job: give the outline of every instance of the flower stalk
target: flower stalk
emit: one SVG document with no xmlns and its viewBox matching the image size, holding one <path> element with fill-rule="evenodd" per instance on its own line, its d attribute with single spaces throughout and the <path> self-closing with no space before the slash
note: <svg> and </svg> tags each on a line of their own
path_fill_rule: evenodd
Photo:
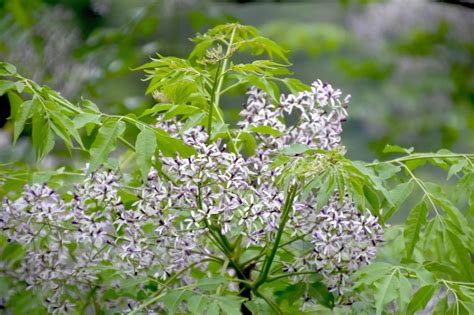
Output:
<svg viewBox="0 0 474 315">
<path fill-rule="evenodd" d="M 255 291 L 263 284 L 267 281 L 271 266 L 275 257 L 286 225 L 296 194 L 296 185 L 291 185 L 288 191 L 286 199 L 281 216 L 280 223 L 275 239 L 272 250 L 265 260 L 264 263 L 263 269 L 259 277 L 256 281 L 253 287 Z"/>
</svg>

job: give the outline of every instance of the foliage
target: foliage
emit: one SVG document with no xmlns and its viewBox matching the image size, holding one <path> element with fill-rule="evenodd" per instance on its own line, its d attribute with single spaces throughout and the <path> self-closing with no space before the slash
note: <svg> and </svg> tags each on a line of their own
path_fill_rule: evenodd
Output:
<svg viewBox="0 0 474 315">
<path fill-rule="evenodd" d="M 431 154 L 387 144 L 384 153 L 401 155 L 386 161 L 367 162 L 347 160 L 340 136 L 350 100 L 330 85 L 317 80 L 310 87 L 291 77 L 285 50 L 252 27 L 238 24 L 220 25 L 193 39 L 195 47 L 186 59 L 159 55 L 137 69 L 145 71 L 148 90 L 158 104 L 141 113 L 107 114 L 89 100 L 72 103 L 57 92 L 20 75 L 12 64 L 0 62 L 0 91 L 11 99 L 14 142 L 19 139 L 30 125 L 37 159 L 42 159 L 61 144 L 74 156 L 85 155 L 89 163 L 83 172 L 71 166 L 50 171 L 31 170 L 16 164 L 1 166 L 0 194 L 5 197 L 0 206 L 1 297 L 7 313 L 161 312 L 203 314 L 281 314 L 348 313 L 411 313 L 424 310 L 442 314 L 468 314 L 473 311 L 472 218 L 474 212 L 473 155 L 441 150 Z M 249 87 L 247 100 L 236 128 L 226 122 L 222 108 L 224 94 Z M 447 179 L 455 185 L 456 194 L 447 193 L 440 185 L 416 176 L 421 167 L 433 167 L 447 172 Z M 387 220 L 404 206 L 412 209 L 404 224 L 388 227 Z M 256 58 L 252 61 L 241 62 L 248 51 Z M 30 182 L 22 191 L 18 186 Z"/>
</svg>

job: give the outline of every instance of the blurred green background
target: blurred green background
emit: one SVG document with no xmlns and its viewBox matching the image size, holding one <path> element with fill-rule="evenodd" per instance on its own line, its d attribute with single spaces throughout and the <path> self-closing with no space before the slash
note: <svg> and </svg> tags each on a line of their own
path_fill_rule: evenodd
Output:
<svg viewBox="0 0 474 315">
<path fill-rule="evenodd" d="M 144 63 L 156 53 L 186 57 L 193 45 L 188 39 L 214 25 L 231 21 L 254 25 L 263 33 L 288 49 L 295 77 L 309 83 L 319 78 L 353 96 L 343 140 L 350 158 L 367 160 L 383 158 L 382 149 L 388 143 L 414 148 L 418 151 L 435 151 L 443 147 L 456 151 L 472 152 L 474 146 L 474 4 L 469 1 L 394 0 L 384 1 L 355 0 L 335 1 L 241 1 L 177 0 L 0 0 L 0 59 L 15 64 L 22 74 L 56 89 L 73 101 L 82 97 L 91 99 L 106 112 L 124 113 L 138 111 L 153 105 L 153 98 L 144 95 L 146 84 L 140 80 L 143 75 L 130 69 Z M 4 95 L 0 99 L 0 162 L 20 160 L 33 161 L 34 155 L 27 139 L 14 148 L 10 147 L 12 126 L 5 118 L 9 116 L 9 99 Z M 229 121 L 236 121 L 245 95 L 235 95 L 225 99 L 225 112 Z M 48 158 L 43 164 L 51 166 L 57 162 Z"/>
</svg>

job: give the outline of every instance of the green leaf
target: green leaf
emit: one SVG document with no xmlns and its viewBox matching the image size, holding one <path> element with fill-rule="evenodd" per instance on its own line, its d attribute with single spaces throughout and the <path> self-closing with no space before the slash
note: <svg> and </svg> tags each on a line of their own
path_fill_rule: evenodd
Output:
<svg viewBox="0 0 474 315">
<path fill-rule="evenodd" d="M 86 125 L 87 124 L 91 123 L 98 124 L 100 121 L 100 115 L 93 113 L 89 113 L 85 112 L 79 114 L 74 117 L 73 122 L 74 126 L 76 129 L 80 129 Z"/>
<path fill-rule="evenodd" d="M 15 66 L 9 63 L 4 62 L 0 62 L 0 75 L 3 76 L 10 76 L 16 74 L 17 71 Z"/>
<path fill-rule="evenodd" d="M 245 132 L 241 132 L 238 139 L 237 138 L 238 144 L 240 144 L 241 145 L 244 152 L 250 156 L 254 155 L 257 144 L 255 138 L 249 133 Z"/>
<path fill-rule="evenodd" d="M 290 89 L 291 93 L 296 94 L 299 92 L 310 90 L 310 86 L 307 85 L 303 83 L 299 80 L 294 78 L 286 78 L 282 80 L 287 86 Z"/>
<path fill-rule="evenodd" d="M 375 284 L 376 289 L 375 296 L 375 306 L 377 315 L 381 315 L 384 309 L 384 306 L 395 299 L 398 295 L 397 294 L 399 291 L 399 283 L 398 279 L 395 274 L 395 272 L 393 272 L 386 276 L 379 282 Z"/>
<path fill-rule="evenodd" d="M 185 144 L 182 140 L 171 137 L 166 131 L 160 129 L 156 129 L 156 136 L 158 147 L 162 153 L 166 156 L 175 157 L 177 152 L 183 157 L 187 157 L 192 155 L 197 152 L 192 147 Z"/>
<path fill-rule="evenodd" d="M 14 134 L 13 143 L 15 144 L 24 128 L 26 122 L 29 117 L 31 116 L 34 106 L 37 106 L 36 99 L 32 99 L 34 100 L 29 100 L 22 103 L 16 114 L 15 122 L 14 127 Z"/>
<path fill-rule="evenodd" d="M 215 295 L 211 297 L 216 300 L 217 300 L 219 306 L 223 313 L 223 314 L 228 315 L 241 315 L 241 304 L 247 299 L 233 295 L 219 296 Z"/>
<path fill-rule="evenodd" d="M 208 307 L 211 302 L 209 298 L 207 296 L 203 295 L 193 295 L 187 299 L 188 305 L 188 310 L 194 315 L 200 315 L 205 314 Z"/>
<path fill-rule="evenodd" d="M 150 108 L 146 109 L 139 117 L 140 118 L 144 116 L 146 116 L 162 112 L 166 111 L 176 105 L 173 104 L 157 104 Z"/>
<path fill-rule="evenodd" d="M 11 91 L 7 92 L 8 98 L 10 104 L 11 112 L 9 119 L 15 120 L 16 119 L 16 115 L 18 111 L 18 110 L 23 102 L 22 98 L 16 93 L 14 91 L 10 90 Z"/>
<path fill-rule="evenodd" d="M 452 244 L 452 249 L 453 249 L 457 259 L 460 263 L 458 266 L 462 271 L 464 275 L 469 281 L 473 281 L 473 275 L 472 268 L 473 264 L 471 262 L 471 255 L 458 236 L 450 230 L 447 230 L 448 237 Z"/>
<path fill-rule="evenodd" d="M 215 277 L 199 279 L 196 284 L 196 286 L 204 290 L 211 291 L 216 290 L 220 285 L 227 284 L 228 282 L 227 278 L 223 276 L 215 276 Z"/>
<path fill-rule="evenodd" d="M 460 160 L 456 163 L 451 166 L 447 176 L 447 180 L 448 180 L 454 175 L 460 172 L 463 168 L 468 166 L 468 161 L 465 159 L 461 159 L 463 160 Z"/>
<path fill-rule="evenodd" d="M 260 298 L 254 298 L 254 299 L 247 301 L 244 303 L 247 308 L 251 311 L 251 313 L 256 315 L 259 314 L 272 315 L 276 314 L 264 300 Z"/>
<path fill-rule="evenodd" d="M 411 315 L 420 310 L 424 309 L 426 305 L 436 291 L 436 287 L 437 286 L 429 284 L 419 288 L 415 293 L 407 308 L 407 314 Z"/>
<path fill-rule="evenodd" d="M 106 161 L 110 153 L 115 149 L 117 140 L 123 133 L 127 127 L 123 121 L 108 120 L 104 124 L 99 130 L 93 143 L 90 150 L 90 158 L 91 156 L 88 172 L 95 170 L 102 164 Z"/>
<path fill-rule="evenodd" d="M 372 211 L 372 214 L 377 216 L 378 218 L 380 215 L 380 202 L 377 194 L 376 193 L 370 186 L 364 185 L 363 190 L 365 197 L 369 203 L 371 207 Z"/>
<path fill-rule="evenodd" d="M 255 132 L 269 135 L 276 136 L 280 136 L 284 135 L 283 133 L 278 130 L 273 128 L 269 126 L 258 126 L 256 127 L 252 127 L 250 130 L 253 132 Z"/>
<path fill-rule="evenodd" d="M 442 315 L 449 314 L 448 312 L 449 308 L 448 299 L 448 295 L 445 296 L 439 300 L 434 309 L 433 312 L 434 315 Z"/>
<path fill-rule="evenodd" d="M 388 179 L 392 177 L 397 173 L 400 172 L 401 168 L 400 166 L 396 166 L 390 163 L 378 163 L 374 168 L 379 176 L 382 180 Z"/>
<path fill-rule="evenodd" d="M 257 36 L 253 38 L 246 41 L 241 44 L 241 49 L 251 49 L 252 53 L 256 55 L 260 55 L 265 51 L 272 60 L 273 58 L 273 54 L 277 56 L 289 64 L 289 62 L 285 55 L 286 51 L 275 42 L 267 38 L 261 36 Z"/>
<path fill-rule="evenodd" d="M 32 143 L 36 151 L 36 159 L 41 160 L 49 152 L 53 149 L 54 145 L 54 135 L 49 125 L 49 121 L 45 117 L 43 111 L 39 111 L 34 114 L 32 121 Z"/>
<path fill-rule="evenodd" d="M 18 81 L 15 83 L 15 87 L 18 93 L 22 93 L 25 87 L 24 83 L 19 81 Z"/>
<path fill-rule="evenodd" d="M 423 227 L 427 223 L 428 208 L 425 202 L 422 201 L 411 211 L 406 221 L 406 226 L 404 230 L 404 234 L 406 253 L 406 257 L 408 260 L 411 259 L 412 254 L 419 239 L 419 235 Z"/>
<path fill-rule="evenodd" d="M 295 144 L 293 144 L 280 150 L 280 153 L 284 155 L 295 155 L 304 153 L 312 149 L 306 145 L 297 143 Z"/>
<path fill-rule="evenodd" d="M 334 296 L 328 289 L 324 284 L 318 281 L 319 282 L 315 282 L 308 285 L 308 294 L 313 298 L 320 304 L 332 309 L 334 308 Z"/>
<path fill-rule="evenodd" d="M 81 137 L 80 136 L 72 120 L 68 117 L 58 111 L 51 112 L 51 117 L 54 125 L 60 132 L 59 136 L 64 139 L 70 139 L 69 135 L 71 135 L 82 148 L 84 148 Z"/>
<path fill-rule="evenodd" d="M 276 296 L 276 300 L 278 304 L 281 304 L 284 300 L 288 301 L 289 305 L 291 305 L 298 300 L 303 296 L 306 290 L 306 285 L 303 283 L 299 283 L 297 284 L 292 284 L 287 286 L 283 289 L 275 291 L 274 295 Z"/>
<path fill-rule="evenodd" d="M 141 173 L 143 181 L 146 182 L 151 166 L 151 159 L 155 152 L 157 146 L 157 142 L 155 132 L 147 128 L 143 128 L 141 132 L 138 135 L 136 140 L 135 149 L 137 157 L 137 165 Z"/>
<path fill-rule="evenodd" d="M 327 181 L 325 181 L 323 185 L 317 193 L 316 202 L 317 211 L 319 212 L 322 207 L 327 204 L 328 201 L 330 197 L 334 194 L 334 190 L 336 185 L 334 176 L 331 172 L 328 175 Z M 341 199 L 344 196 L 340 196 Z"/>
<path fill-rule="evenodd" d="M 26 253 L 26 252 L 22 245 L 18 243 L 8 243 L 2 251 L 2 256 L 1 256 L 3 261 L 8 262 L 9 265 L 12 265 L 16 263 L 22 259 Z"/>
<path fill-rule="evenodd" d="M 195 114 L 197 112 L 201 112 L 203 111 L 199 108 L 194 106 L 188 105 L 174 105 L 167 111 L 163 118 L 163 120 L 171 120 L 169 119 L 176 117 L 174 116 L 182 115 L 187 116 Z"/>
<path fill-rule="evenodd" d="M 412 295 L 413 288 L 409 280 L 405 277 L 399 274 L 400 292 L 399 297 L 398 301 L 399 301 L 398 305 L 400 313 L 404 312 L 406 307 L 409 303 L 411 299 Z"/>
<path fill-rule="evenodd" d="M 411 182 L 402 183 L 398 185 L 393 189 L 389 192 L 388 199 L 388 201 L 392 207 L 391 209 L 395 209 L 395 211 L 399 209 L 401 205 L 406 199 L 412 193 L 414 186 L 413 182 L 409 181 Z M 393 214 L 393 211 L 390 211 L 385 214 L 383 218 L 385 222 L 389 217 L 389 215 Z"/>
<path fill-rule="evenodd" d="M 255 86 L 265 91 L 267 94 L 273 101 L 278 102 L 279 100 L 280 94 L 280 90 L 278 86 L 278 85 L 264 77 L 259 76 L 255 75 L 246 75 L 246 79 L 250 84 Z"/>
<path fill-rule="evenodd" d="M 0 80 L 0 96 L 4 94 L 14 86 L 15 86 L 15 82 L 6 80 Z"/>
<path fill-rule="evenodd" d="M 371 264 L 363 267 L 355 273 L 356 281 L 355 286 L 357 287 L 364 284 L 367 285 L 371 285 L 375 282 L 386 276 L 386 274 L 392 271 L 393 266 L 387 263 L 381 262 L 375 262 Z"/>
<path fill-rule="evenodd" d="M 361 181 L 357 178 L 350 178 L 350 196 L 352 200 L 353 200 L 357 207 L 362 213 L 366 210 L 365 201 L 366 199 L 365 195 Z"/>
<path fill-rule="evenodd" d="M 410 148 L 408 149 L 401 147 L 397 145 L 391 145 L 387 144 L 383 150 L 383 153 L 402 153 L 409 154 L 413 153 L 414 149 L 415 148 Z"/>
<path fill-rule="evenodd" d="M 101 113 L 99 109 L 96 104 L 91 101 L 86 99 L 82 99 L 82 105 L 87 109 L 95 113 L 99 114 Z"/>
<path fill-rule="evenodd" d="M 172 290 L 166 294 L 161 300 L 167 308 L 168 310 L 168 314 L 174 314 L 178 308 L 181 303 L 191 295 L 191 292 L 183 290 Z"/>
</svg>

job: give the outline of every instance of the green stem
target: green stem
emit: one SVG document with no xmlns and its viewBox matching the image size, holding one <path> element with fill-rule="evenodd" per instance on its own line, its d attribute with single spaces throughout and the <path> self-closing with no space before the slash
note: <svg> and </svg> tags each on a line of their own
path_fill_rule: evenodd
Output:
<svg viewBox="0 0 474 315">
<path fill-rule="evenodd" d="M 217 82 L 220 75 L 221 63 L 219 60 L 218 65 L 218 66 L 217 66 L 215 78 L 213 87 L 212 88 L 211 97 L 209 106 L 208 121 L 208 129 L 207 127 L 209 137 L 208 138 L 208 142 L 211 142 L 212 136 L 212 123 L 213 113 L 215 105 L 214 105 L 216 97 L 216 91 L 218 86 Z"/>
<path fill-rule="evenodd" d="M 288 192 L 281 216 L 280 223 L 271 253 L 264 262 L 264 266 L 259 278 L 255 281 L 254 288 L 256 291 L 262 284 L 266 282 L 272 264 L 278 249 L 283 233 L 285 227 L 289 216 L 290 210 L 291 210 L 296 193 L 296 186 L 291 186 Z"/>
<path fill-rule="evenodd" d="M 412 155 L 386 161 L 376 162 L 366 164 L 366 166 L 370 167 L 378 165 L 383 163 L 387 163 L 391 164 L 409 161 L 412 160 L 424 159 L 437 158 L 458 158 L 462 157 L 466 159 L 474 159 L 474 154 L 445 154 L 441 155 L 429 153 L 417 153 L 419 154 L 414 154 Z"/>
<path fill-rule="evenodd" d="M 433 195 L 429 192 L 427 190 L 423 182 L 417 177 L 414 174 L 406 165 L 401 162 L 396 162 L 402 167 L 403 167 L 423 192 L 424 196 L 426 196 L 431 204 L 431 205 L 438 216 L 440 215 L 436 206 L 431 196 Z"/>
<path fill-rule="evenodd" d="M 242 263 L 243 268 L 247 267 L 248 265 L 253 263 L 259 260 L 259 258 L 263 257 L 265 254 L 265 252 L 262 252 L 246 261 Z M 278 246 L 281 248 L 294 242 L 299 240 L 303 239 L 305 235 L 301 235 L 288 241 Z"/>
<path fill-rule="evenodd" d="M 267 282 L 270 282 L 275 281 L 279 279 L 293 276 L 304 275 L 318 274 L 318 272 L 314 271 L 301 271 L 303 272 L 298 272 L 282 274 L 267 278 Z"/>
<path fill-rule="evenodd" d="M 124 138 L 121 136 L 117 138 L 123 143 L 131 150 L 135 152 L 135 147 L 129 142 Z"/>
<path fill-rule="evenodd" d="M 232 52 L 232 48 L 234 41 L 235 33 L 237 28 L 234 27 L 231 34 L 226 53 L 224 60 L 222 62 L 222 67 L 220 61 L 216 72 L 217 85 L 215 81 L 212 91 L 209 110 L 208 127 L 209 139 L 211 139 L 212 125 L 212 120 L 213 112 L 215 112 L 221 122 L 225 123 L 224 118 L 219 110 L 219 106 L 222 87 L 229 60 Z M 235 144 L 228 129 L 226 132 L 230 143 L 234 152 L 238 152 Z"/>
</svg>

